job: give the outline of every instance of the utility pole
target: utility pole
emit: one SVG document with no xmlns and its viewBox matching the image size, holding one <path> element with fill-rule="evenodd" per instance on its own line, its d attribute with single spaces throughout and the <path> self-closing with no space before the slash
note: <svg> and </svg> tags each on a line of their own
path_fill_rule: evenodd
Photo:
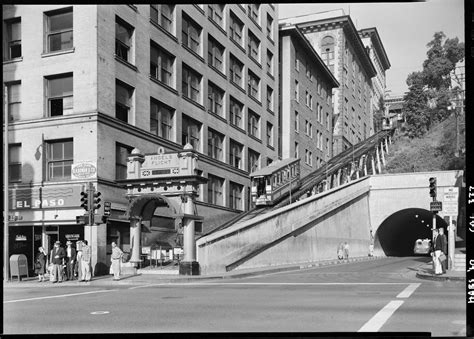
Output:
<svg viewBox="0 0 474 339">
<path fill-rule="evenodd" d="M 7 85 L 4 88 L 4 156 L 4 281 L 8 283 L 9 277 L 9 212 L 9 148 L 9 141 L 8 136 L 9 122 L 8 89 Z"/>
</svg>

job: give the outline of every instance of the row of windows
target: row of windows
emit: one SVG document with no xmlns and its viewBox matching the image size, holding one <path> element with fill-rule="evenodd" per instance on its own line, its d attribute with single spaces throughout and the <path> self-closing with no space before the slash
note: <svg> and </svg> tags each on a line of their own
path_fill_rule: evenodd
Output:
<svg viewBox="0 0 474 339">
<path fill-rule="evenodd" d="M 332 91 L 329 87 L 326 91 L 326 88 L 322 87 L 321 82 L 317 80 L 316 79 L 316 84 L 317 94 L 319 94 L 322 98 L 326 100 L 327 105 L 332 105 L 331 96 L 332 98 Z M 299 81 L 295 79 L 294 88 L 294 97 L 295 101 L 300 102 L 300 85 Z M 311 93 L 310 94 L 310 89 L 308 88 L 305 93 L 305 101 L 306 105 L 312 109 L 313 105 L 312 101 L 313 97 Z"/>
<path fill-rule="evenodd" d="M 300 129 L 300 116 L 297 110 L 295 113 L 294 128 L 295 132 L 299 133 Z M 312 132 L 308 132 L 308 126 L 310 126 L 309 130 L 311 131 L 312 129 L 312 125 L 307 119 L 305 125 L 305 130 L 306 134 L 311 136 L 312 138 Z M 329 113 L 326 113 L 326 128 L 329 132 L 330 128 L 330 120 Z M 323 124 L 322 115 L 322 111 L 317 111 L 321 113 L 317 115 L 317 121 Z"/>
<path fill-rule="evenodd" d="M 71 170 L 74 159 L 73 154 L 73 139 L 62 140 L 48 141 L 46 144 L 47 181 L 66 181 L 71 180 Z M 9 182 L 22 182 L 22 167 L 21 144 L 13 144 L 9 146 Z M 223 193 L 224 179 L 209 174 L 208 189 L 208 202 L 217 205 L 223 205 Z M 131 148 L 117 143 L 116 147 L 115 166 L 117 179 L 123 179 L 127 177 L 127 159 L 131 152 Z M 242 197 L 243 185 L 229 181 L 229 194 L 228 207 L 243 210 Z"/>
</svg>

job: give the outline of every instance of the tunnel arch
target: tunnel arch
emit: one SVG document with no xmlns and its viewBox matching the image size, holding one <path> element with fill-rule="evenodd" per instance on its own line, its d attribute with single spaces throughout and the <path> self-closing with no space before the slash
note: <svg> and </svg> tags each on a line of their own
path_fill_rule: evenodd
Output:
<svg viewBox="0 0 474 339">
<path fill-rule="evenodd" d="M 418 208 L 411 208 L 398 211 L 392 214 L 384 220 L 378 228 L 375 235 L 375 251 L 381 251 L 387 256 L 411 256 L 415 255 L 413 251 L 415 242 L 418 239 L 432 238 L 432 231 L 433 213 L 427 210 Z M 443 219 L 437 215 L 436 218 L 436 228 L 444 227 L 446 230 L 447 224 Z"/>
</svg>

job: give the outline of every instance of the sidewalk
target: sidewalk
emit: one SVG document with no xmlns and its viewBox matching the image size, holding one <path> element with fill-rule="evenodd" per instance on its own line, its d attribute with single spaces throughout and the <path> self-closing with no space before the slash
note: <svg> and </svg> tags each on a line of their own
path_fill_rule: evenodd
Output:
<svg viewBox="0 0 474 339">
<path fill-rule="evenodd" d="M 194 276 L 185 276 L 177 274 L 165 274 L 160 272 L 160 274 L 142 274 L 122 276 L 119 281 L 113 281 L 113 276 L 109 275 L 94 277 L 89 283 L 74 281 L 66 281 L 54 284 L 54 286 L 110 286 L 152 284 L 162 284 L 185 283 L 199 282 L 226 279 L 236 279 L 288 271 L 294 271 L 307 268 L 331 265 L 342 265 L 355 262 L 368 261 L 386 258 L 384 257 L 354 257 L 347 260 L 341 260 L 335 259 L 316 262 L 263 267 L 244 269 L 239 269 L 229 272 L 215 274 Z M 4 288 L 11 287 L 33 287 L 52 286 L 53 284 L 48 281 L 39 283 L 36 276 L 28 278 L 22 278 L 22 281 L 14 280 L 4 284 Z"/>
<path fill-rule="evenodd" d="M 445 273 L 441 275 L 434 274 L 434 271 L 432 261 L 431 262 L 421 265 L 416 275 L 418 278 L 423 279 L 438 281 L 466 281 L 466 271 L 453 271 L 449 270 Z"/>
</svg>

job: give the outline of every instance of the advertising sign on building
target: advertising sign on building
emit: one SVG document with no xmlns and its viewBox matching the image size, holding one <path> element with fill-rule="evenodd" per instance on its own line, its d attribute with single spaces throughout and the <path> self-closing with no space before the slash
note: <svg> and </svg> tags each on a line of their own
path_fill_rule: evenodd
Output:
<svg viewBox="0 0 474 339">
<path fill-rule="evenodd" d="M 71 173 L 71 179 L 75 180 L 76 179 L 82 180 L 96 178 L 97 176 L 97 167 L 95 162 L 82 162 L 78 163 L 72 164 Z"/>
</svg>

